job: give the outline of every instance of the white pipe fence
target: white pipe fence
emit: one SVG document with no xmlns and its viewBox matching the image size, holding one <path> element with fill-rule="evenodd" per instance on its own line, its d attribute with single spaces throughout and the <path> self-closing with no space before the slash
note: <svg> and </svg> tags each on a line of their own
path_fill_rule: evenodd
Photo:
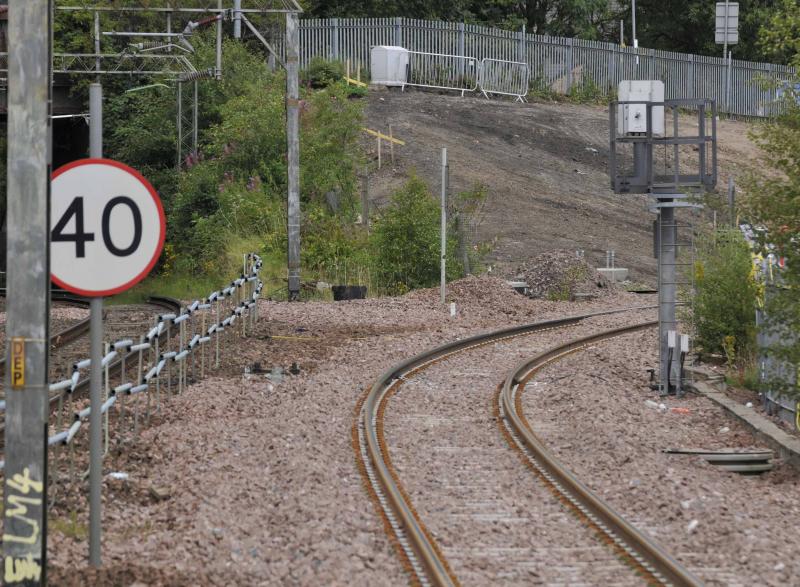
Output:
<svg viewBox="0 0 800 587">
<path fill-rule="evenodd" d="M 396 45 L 419 53 L 431 53 L 528 64 L 531 88 L 565 94 L 584 88 L 613 96 L 620 81 L 653 79 L 665 81 L 666 99 L 691 98 L 716 99 L 720 111 L 734 115 L 764 117 L 778 113 L 780 86 L 796 74 L 791 67 L 640 48 L 626 48 L 610 43 L 528 34 L 469 24 L 399 18 L 372 18 L 368 19 L 304 19 L 300 21 L 301 45 L 301 66 L 306 67 L 313 57 L 347 61 L 368 72 L 371 46 Z"/>
<path fill-rule="evenodd" d="M 109 412 L 113 406 L 117 413 L 115 437 L 118 443 L 137 438 L 142 425 L 148 425 L 152 415 L 161 411 L 165 400 L 177 393 L 182 393 L 190 383 L 203 379 L 208 368 L 220 366 L 221 355 L 237 336 L 245 336 L 254 330 L 257 322 L 257 304 L 264 286 L 259 276 L 262 265 L 260 257 L 254 253 L 246 255 L 242 275 L 228 286 L 180 309 L 179 313 L 168 313 L 157 316 L 153 327 L 137 339 L 125 339 L 108 344 L 100 366 L 103 372 L 104 401 L 100 409 L 105 418 L 103 423 L 104 453 L 108 452 L 110 443 Z M 49 386 L 51 404 L 56 407 L 47 444 L 54 450 L 51 481 L 54 501 L 56 484 L 60 483 L 58 447 L 69 447 L 67 483 L 82 479 L 81 472 L 75 470 L 74 440 L 80 431 L 88 429 L 91 407 L 82 402 L 73 409 L 73 394 L 80 383 L 89 379 L 92 367 L 90 358 L 74 362 L 71 376 Z M 110 375 L 109 366 L 118 360 L 117 375 Z M 5 410 L 5 402 L 0 402 L 0 411 Z M 4 461 L 0 461 L 0 472 L 4 467 Z"/>
</svg>

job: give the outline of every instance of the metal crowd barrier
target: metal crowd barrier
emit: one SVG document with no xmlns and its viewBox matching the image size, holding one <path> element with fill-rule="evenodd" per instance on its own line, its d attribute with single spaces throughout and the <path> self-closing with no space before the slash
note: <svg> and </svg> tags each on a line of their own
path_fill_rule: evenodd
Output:
<svg viewBox="0 0 800 587">
<path fill-rule="evenodd" d="M 479 91 L 488 99 L 490 94 L 514 96 L 517 101 L 524 102 L 528 92 L 530 75 L 527 63 L 489 59 L 479 60 L 473 57 L 433 53 L 409 51 L 406 80 L 402 87 L 410 86 L 459 91 L 462 96 L 467 92 Z"/>
<path fill-rule="evenodd" d="M 528 65 L 524 63 L 484 58 L 481 63 L 478 85 L 484 96 L 488 99 L 490 94 L 496 94 L 513 96 L 517 101 L 524 102 L 529 89 L 530 74 Z"/>
<path fill-rule="evenodd" d="M 254 329 L 258 318 L 257 303 L 264 285 L 259 276 L 262 265 L 262 259 L 254 253 L 245 256 L 243 274 L 228 286 L 182 308 L 179 313 L 165 313 L 156 317 L 152 328 L 137 340 L 126 339 L 106 344 L 106 352 L 99 367 L 103 370 L 104 399 L 101 409 L 104 419 L 104 454 L 108 453 L 110 440 L 108 415 L 112 407 L 118 409 L 119 443 L 125 442 L 128 435 L 138 436 L 142 424 L 148 425 L 153 414 L 161 411 L 162 395 L 173 396 L 173 369 L 177 371 L 177 387 L 174 394 L 181 394 L 189 383 L 189 372 L 193 381 L 201 380 L 211 362 L 218 368 L 225 348 L 236 334 L 246 337 L 248 329 Z M 49 385 L 52 404 L 57 402 L 55 432 L 49 436 L 47 445 L 55 449 L 53 483 L 58 479 L 58 446 L 70 447 L 70 477 L 75 479 L 74 440 L 81 429 L 88 426 L 91 407 L 73 411 L 73 394 L 81 380 L 90 378 L 91 360 L 85 359 L 74 363 L 71 377 Z M 111 378 L 108 367 L 119 358 L 121 368 L 118 375 Z M 177 339 L 173 344 L 173 328 L 178 328 Z M 5 402 L 0 402 L 0 411 L 5 410 Z M 119 384 L 112 386 L 111 380 L 116 378 Z M 4 470 L 4 461 L 0 461 L 0 470 Z M 134 367 L 135 377 L 128 374 Z M 135 401 L 143 396 L 146 401 Z"/>
<path fill-rule="evenodd" d="M 467 92 L 473 92 L 477 89 L 480 64 L 476 58 L 462 56 L 432 53 L 408 51 L 409 60 L 407 74 L 407 80 L 403 85 L 403 89 L 407 86 L 428 87 L 426 88 L 460 91 L 462 96 Z"/>
</svg>

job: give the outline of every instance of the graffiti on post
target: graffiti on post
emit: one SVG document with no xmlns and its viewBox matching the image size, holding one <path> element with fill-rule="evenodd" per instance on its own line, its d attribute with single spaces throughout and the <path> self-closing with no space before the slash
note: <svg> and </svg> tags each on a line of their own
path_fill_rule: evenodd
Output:
<svg viewBox="0 0 800 587">
<path fill-rule="evenodd" d="M 6 556 L 4 562 L 4 580 L 6 584 L 30 580 L 39 581 L 42 571 L 39 559 L 40 555 L 38 546 L 41 536 L 41 528 L 38 520 L 30 516 L 28 508 L 40 509 L 43 502 L 42 496 L 44 484 L 31 478 L 30 469 L 26 467 L 23 471 L 12 476 L 6 483 L 7 501 L 8 505 L 5 514 L 7 531 L 3 535 L 3 543 L 15 543 L 34 547 L 36 552 L 31 551 L 21 556 Z"/>
</svg>

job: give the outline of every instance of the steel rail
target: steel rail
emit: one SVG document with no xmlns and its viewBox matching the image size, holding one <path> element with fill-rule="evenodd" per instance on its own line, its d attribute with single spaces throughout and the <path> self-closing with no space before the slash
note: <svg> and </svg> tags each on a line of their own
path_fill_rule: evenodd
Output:
<svg viewBox="0 0 800 587">
<path fill-rule="evenodd" d="M 549 349 L 521 363 L 504 380 L 500 393 L 503 419 L 536 462 L 532 464 L 539 470 L 558 492 L 576 507 L 579 512 L 588 518 L 597 529 L 613 541 L 660 584 L 681 587 L 698 587 L 703 583 L 669 554 L 651 538 L 627 522 L 623 517 L 585 485 L 556 458 L 536 436 L 522 412 L 521 397 L 525 385 L 541 368 L 570 354 L 586 348 L 595 343 L 657 326 L 658 322 L 654 321 L 614 329 L 586 336 Z"/>
<path fill-rule="evenodd" d="M 379 425 L 380 418 L 379 413 L 391 388 L 407 376 L 451 355 L 484 345 L 519 336 L 527 335 L 540 331 L 572 325 L 591 317 L 658 308 L 651 305 L 599 312 L 544 321 L 507 328 L 477 335 L 445 344 L 415 356 L 395 365 L 381 375 L 368 392 L 357 418 L 358 430 L 354 430 L 354 449 L 369 484 L 415 573 L 419 575 L 418 567 L 424 575 L 417 577 L 420 583 L 452 587 L 458 584 L 421 523 L 415 514 L 412 504 L 396 480 L 382 448 L 383 440 Z M 364 446 L 356 446 L 357 439 Z"/>
<path fill-rule="evenodd" d="M 90 318 L 86 318 L 50 336 L 50 349 L 56 349 L 82 337 L 89 331 Z M 69 304 L 77 307 L 88 308 L 89 302 L 87 298 L 76 296 L 68 292 L 58 291 L 51 291 L 51 301 Z M 6 360 L 4 355 L 0 359 L 0 376 L 4 375 Z M 0 290 L 0 297 L 6 297 L 6 290 L 4 288 Z"/>
</svg>

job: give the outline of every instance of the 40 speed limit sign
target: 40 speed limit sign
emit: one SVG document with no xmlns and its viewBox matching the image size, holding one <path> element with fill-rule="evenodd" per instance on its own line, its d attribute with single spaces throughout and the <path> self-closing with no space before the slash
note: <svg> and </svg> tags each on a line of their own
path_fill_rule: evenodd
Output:
<svg viewBox="0 0 800 587">
<path fill-rule="evenodd" d="M 51 270 L 53 282 L 64 289 L 84 296 L 97 297 L 113 295 L 132 287 L 146 276 L 158 260 L 165 239 L 165 218 L 162 205 L 153 187 L 141 174 L 124 164 L 109 159 L 83 159 L 63 166 L 53 173 L 51 187 Z"/>
</svg>

